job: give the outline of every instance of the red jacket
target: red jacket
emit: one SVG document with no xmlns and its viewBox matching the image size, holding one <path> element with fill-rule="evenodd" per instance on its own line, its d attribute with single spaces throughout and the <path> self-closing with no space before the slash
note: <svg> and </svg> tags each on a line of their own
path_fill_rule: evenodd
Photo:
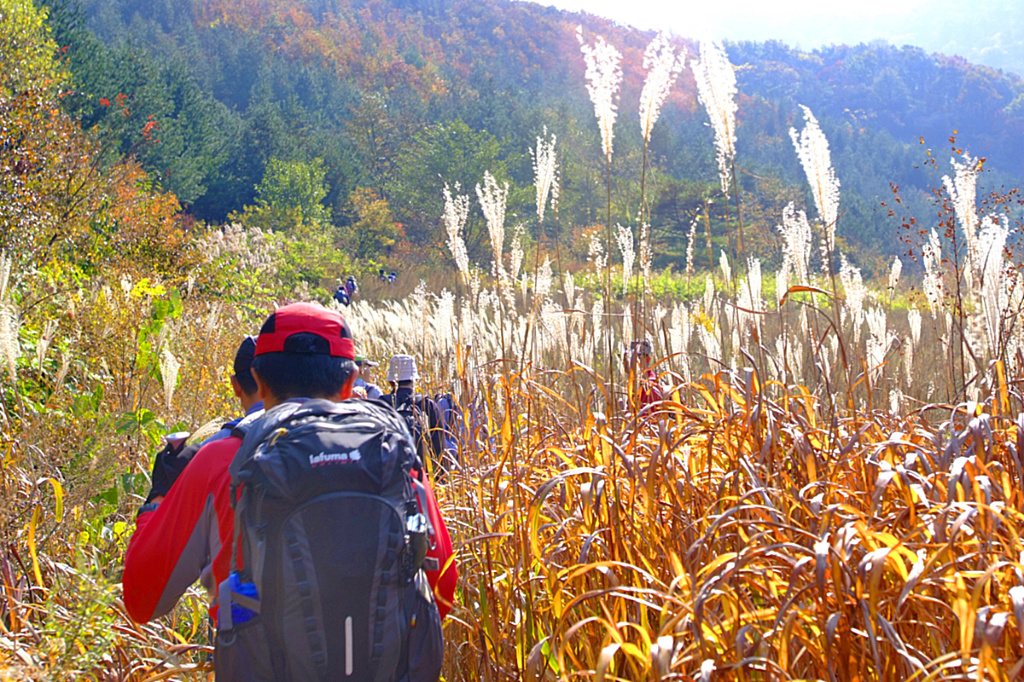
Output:
<svg viewBox="0 0 1024 682">
<path fill-rule="evenodd" d="M 663 393 L 662 388 L 654 371 L 649 369 L 645 372 L 639 387 L 640 393 L 640 406 L 646 406 L 663 400 Z"/>
<path fill-rule="evenodd" d="M 197 452 L 157 509 L 139 516 L 126 555 L 122 581 L 125 607 L 136 622 L 146 622 L 169 612 L 189 586 L 199 579 L 212 597 L 216 595 L 216 586 L 228 577 L 232 548 L 234 515 L 229 498 L 230 478 L 228 468 L 242 440 L 234 436 L 208 443 Z M 447 614 L 452 605 L 457 577 L 451 540 L 429 486 L 425 483 L 427 494 L 427 514 L 436 535 L 427 556 L 436 559 L 438 570 L 427 571 L 441 617 Z M 216 616 L 216 605 L 211 603 L 211 615 Z"/>
</svg>

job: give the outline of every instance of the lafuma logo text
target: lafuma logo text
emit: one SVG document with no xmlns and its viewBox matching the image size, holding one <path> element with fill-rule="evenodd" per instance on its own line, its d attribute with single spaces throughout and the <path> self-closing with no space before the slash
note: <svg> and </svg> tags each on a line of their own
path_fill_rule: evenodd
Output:
<svg viewBox="0 0 1024 682">
<path fill-rule="evenodd" d="M 311 467 L 321 466 L 331 464 L 342 464 L 361 460 L 361 455 L 357 449 L 346 453 L 328 453 L 322 452 L 316 455 L 310 455 L 309 459 Z"/>
</svg>

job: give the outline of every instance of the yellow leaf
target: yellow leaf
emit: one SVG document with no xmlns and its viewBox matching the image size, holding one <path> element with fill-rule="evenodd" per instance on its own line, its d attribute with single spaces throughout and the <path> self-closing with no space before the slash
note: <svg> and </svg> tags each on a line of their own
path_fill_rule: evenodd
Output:
<svg viewBox="0 0 1024 682">
<path fill-rule="evenodd" d="M 953 605 L 953 611 L 959 622 L 961 644 L 960 651 L 962 660 L 967 661 L 970 657 L 973 641 L 975 614 L 971 608 L 970 601 L 962 575 L 958 572 L 955 577 L 956 591 L 956 598 Z"/>
<path fill-rule="evenodd" d="M 45 588 L 41 574 L 38 561 L 36 542 L 36 530 L 39 518 L 39 506 L 34 508 L 32 517 L 29 528 L 28 537 L 28 545 L 32 561 L 33 573 L 39 586 Z"/>
<path fill-rule="evenodd" d="M 43 482 L 49 482 L 53 489 L 55 497 L 55 514 L 57 522 L 62 521 L 63 513 L 63 499 L 64 493 L 63 488 L 59 481 L 52 477 L 48 477 L 37 481 L 37 485 Z"/>
<path fill-rule="evenodd" d="M 728 552 L 720 555 L 699 570 L 698 575 L 702 576 L 709 573 L 722 564 L 732 560 L 737 556 L 735 552 Z"/>
</svg>

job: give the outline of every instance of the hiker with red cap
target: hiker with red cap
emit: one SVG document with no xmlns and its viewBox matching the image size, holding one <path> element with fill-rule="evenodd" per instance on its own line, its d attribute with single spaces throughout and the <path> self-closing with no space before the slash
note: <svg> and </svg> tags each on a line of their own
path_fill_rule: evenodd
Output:
<svg viewBox="0 0 1024 682">
<path fill-rule="evenodd" d="M 419 462 L 403 419 L 385 404 L 348 400 L 355 376 L 354 343 L 342 315 L 314 303 L 298 303 L 280 308 L 268 317 L 257 338 L 251 373 L 266 412 L 245 417 L 228 437 L 208 443 L 197 452 L 163 496 L 156 494 L 140 510 L 124 561 L 123 586 L 125 608 L 136 622 L 145 622 L 168 613 L 191 584 L 200 579 L 211 595 L 211 615 L 217 623 L 215 666 L 218 680 L 303 680 L 356 679 L 437 681 L 443 649 L 440 621 L 451 607 L 456 577 L 450 538 L 428 485 L 417 478 Z"/>
</svg>

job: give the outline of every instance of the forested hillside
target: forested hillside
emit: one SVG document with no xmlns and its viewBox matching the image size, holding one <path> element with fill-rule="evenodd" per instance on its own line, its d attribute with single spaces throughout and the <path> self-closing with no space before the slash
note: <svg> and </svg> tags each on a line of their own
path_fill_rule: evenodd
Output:
<svg viewBox="0 0 1024 682">
<path fill-rule="evenodd" d="M 441 243 L 441 191 L 445 182 L 472 188 L 487 170 L 512 183 L 510 214 L 529 215 L 532 175 L 528 149 L 545 127 L 558 136 L 563 189 L 556 227 L 562 234 L 603 220 L 604 200 L 601 151 L 574 30 L 604 35 L 623 52 L 625 77 L 613 168 L 613 219 L 628 222 L 637 209 L 641 143 L 636 105 L 643 80 L 642 57 L 651 35 L 592 17 L 506 0 L 81 0 L 45 0 L 75 88 L 64 105 L 101 136 L 112 155 L 132 154 L 198 219 L 221 222 L 231 216 L 252 224 L 308 223 L 310 216 L 275 214 L 257 189 L 269 174 L 306 190 L 305 204 L 330 207 L 314 220 L 333 227 L 358 258 L 375 256 L 380 250 Z M 959 146 L 987 160 L 988 184 L 1016 184 L 1024 174 L 1024 83 L 1018 78 L 951 58 L 883 44 L 836 47 L 805 53 L 771 42 L 727 45 L 739 83 L 738 159 L 753 238 L 770 243 L 783 205 L 806 197 L 788 131 L 797 122 L 800 103 L 813 109 L 831 143 L 845 211 L 839 234 L 871 270 L 871 257 L 898 252 L 894 222 L 880 206 L 894 182 L 920 211 L 926 190 L 939 180 L 917 169 L 929 148 L 945 163 L 954 131 Z M 718 191 L 711 133 L 688 70 L 676 86 L 650 141 L 656 191 L 653 221 L 660 267 L 678 259 L 691 216 Z M 482 217 L 475 216 L 466 229 L 471 254 L 487 251 Z M 694 56 L 696 44 L 676 38 Z"/>
</svg>

